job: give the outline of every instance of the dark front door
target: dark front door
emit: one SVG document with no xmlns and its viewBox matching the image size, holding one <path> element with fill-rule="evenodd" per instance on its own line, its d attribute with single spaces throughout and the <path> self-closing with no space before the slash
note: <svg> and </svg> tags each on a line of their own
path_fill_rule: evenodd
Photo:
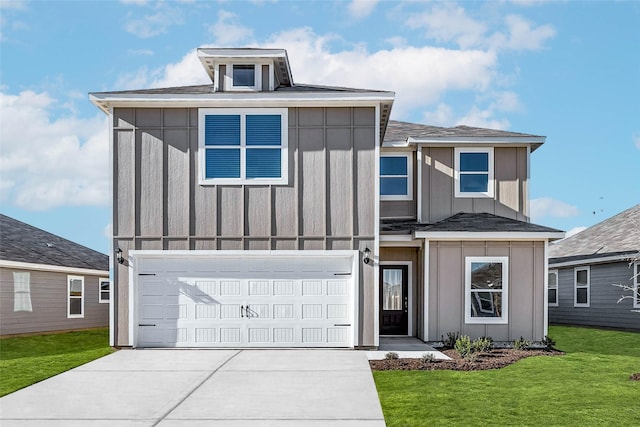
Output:
<svg viewBox="0 0 640 427">
<path fill-rule="evenodd" d="M 407 335 L 408 331 L 408 266 L 404 265 L 380 265 L 380 304 L 380 335 Z"/>
</svg>

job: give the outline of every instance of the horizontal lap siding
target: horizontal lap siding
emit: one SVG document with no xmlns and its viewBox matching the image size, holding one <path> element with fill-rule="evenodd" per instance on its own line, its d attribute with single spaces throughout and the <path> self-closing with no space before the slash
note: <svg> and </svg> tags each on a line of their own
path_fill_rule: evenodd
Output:
<svg viewBox="0 0 640 427">
<path fill-rule="evenodd" d="M 549 307 L 549 319 L 550 323 L 608 327 L 640 330 L 640 314 L 633 311 L 633 304 L 630 298 L 617 303 L 622 295 L 631 295 L 630 291 L 625 292 L 618 287 L 611 285 L 617 283 L 632 286 L 631 279 L 633 272 L 626 261 L 617 263 L 590 265 L 590 307 L 574 307 L 574 267 L 558 269 L 558 307 Z M 554 270 L 552 264 L 549 269 Z"/>
<path fill-rule="evenodd" d="M 202 186 L 198 184 L 198 109 L 135 109 L 115 109 L 114 114 L 114 203 L 114 246 L 123 249 L 125 257 L 130 249 L 190 249 L 194 250 L 255 249 L 293 250 L 300 249 L 362 249 L 373 246 L 376 226 L 374 219 L 375 208 L 374 171 L 376 121 L 374 108 L 290 108 L 288 120 L 289 170 L 288 185 L 236 185 Z M 117 344 L 127 343 L 128 306 L 126 266 L 116 268 L 118 295 L 117 325 Z M 373 344 L 373 329 L 368 325 L 359 333 L 365 343 Z M 373 300 L 370 288 L 364 286 L 360 294 L 368 301 Z M 362 272 L 364 280 L 373 281 L 369 277 L 369 268 Z M 366 308 L 364 317 L 372 316 L 372 308 Z"/>
<path fill-rule="evenodd" d="M 14 312 L 14 281 L 13 272 L 24 272 L 29 270 L 21 270 L 2 268 L 0 272 L 0 335 L 4 335 L 90 328 L 109 326 L 109 303 L 99 303 L 99 278 L 107 278 L 107 272 L 103 277 L 84 275 L 84 318 L 67 318 L 67 274 L 37 271 L 30 271 L 30 293 L 32 308 L 32 312 L 22 311 Z M 73 276 L 83 276 L 78 273 Z"/>
</svg>

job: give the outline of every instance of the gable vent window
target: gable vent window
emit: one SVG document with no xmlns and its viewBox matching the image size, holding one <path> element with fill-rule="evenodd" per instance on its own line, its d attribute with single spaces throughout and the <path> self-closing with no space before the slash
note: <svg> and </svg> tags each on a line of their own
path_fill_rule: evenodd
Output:
<svg viewBox="0 0 640 427">
<path fill-rule="evenodd" d="M 254 109 L 250 110 L 220 109 L 200 109 L 200 146 L 201 184 L 247 183 L 266 184 L 286 184 L 288 176 L 287 161 L 287 109 Z"/>
<path fill-rule="evenodd" d="M 494 197 L 494 170 L 493 148 L 455 148 L 455 197 L 472 197 L 477 198 L 490 197 Z"/>
</svg>

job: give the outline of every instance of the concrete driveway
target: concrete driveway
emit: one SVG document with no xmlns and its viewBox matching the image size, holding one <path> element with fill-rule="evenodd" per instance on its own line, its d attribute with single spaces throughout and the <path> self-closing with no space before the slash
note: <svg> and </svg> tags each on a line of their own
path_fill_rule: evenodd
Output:
<svg viewBox="0 0 640 427">
<path fill-rule="evenodd" d="M 344 350 L 122 350 L 6 396 L 0 399 L 0 423 L 3 427 L 18 426 L 179 426 L 385 426 L 373 378 L 364 352 Z"/>
</svg>

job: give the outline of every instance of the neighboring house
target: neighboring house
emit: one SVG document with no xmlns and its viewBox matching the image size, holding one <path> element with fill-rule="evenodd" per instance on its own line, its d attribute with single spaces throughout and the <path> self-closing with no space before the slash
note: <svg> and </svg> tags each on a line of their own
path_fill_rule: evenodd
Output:
<svg viewBox="0 0 640 427">
<path fill-rule="evenodd" d="M 0 214 L 0 335 L 7 335 L 104 327 L 109 325 L 110 284 L 109 279 L 109 257 L 103 254 L 32 226 Z"/>
<path fill-rule="evenodd" d="M 640 330 L 640 313 L 633 310 L 640 310 L 640 204 L 550 246 L 549 273 L 549 321 L 553 323 L 595 326 Z M 621 284 L 629 286 L 634 291 L 626 291 L 612 284 Z M 635 296 L 634 298 L 627 298 L 618 303 L 622 295 Z"/>
<path fill-rule="evenodd" d="M 442 128 L 389 121 L 394 92 L 293 84 L 286 51 L 278 49 L 206 49 L 197 52 L 212 82 L 206 85 L 90 94 L 91 101 L 110 116 L 113 182 L 113 247 L 118 260 L 114 270 L 115 345 L 141 347 L 378 347 L 380 335 L 409 335 L 430 342 L 457 331 L 477 337 L 487 335 L 502 342 L 522 337 L 539 342 L 546 333 L 546 242 L 565 236 L 562 232 L 529 223 L 529 155 L 544 142 L 545 137 L 468 127 Z"/>
</svg>

